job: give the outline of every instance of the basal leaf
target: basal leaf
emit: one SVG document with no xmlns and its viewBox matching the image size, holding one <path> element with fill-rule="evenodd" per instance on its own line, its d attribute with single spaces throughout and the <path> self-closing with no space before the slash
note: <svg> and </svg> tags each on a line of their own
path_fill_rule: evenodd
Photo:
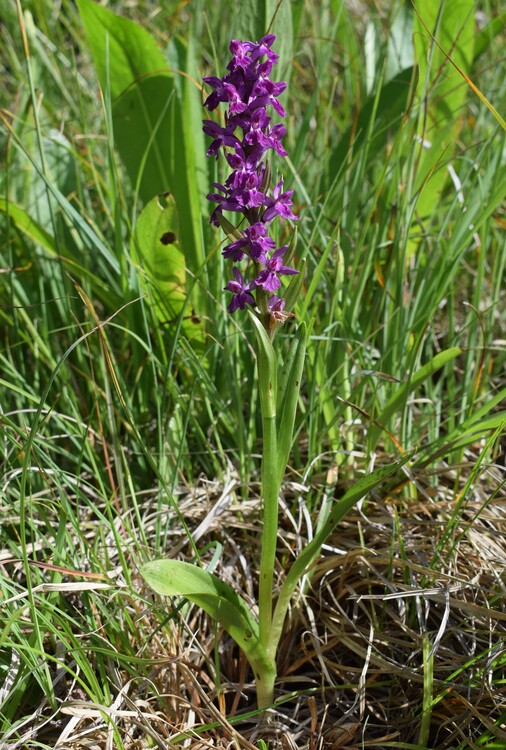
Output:
<svg viewBox="0 0 506 750">
<path fill-rule="evenodd" d="M 175 158 L 175 144 L 171 134 L 176 103 L 173 79 L 168 73 L 147 76 L 129 86 L 113 104 L 112 110 L 113 116 L 115 145 L 121 157 L 133 185 L 138 187 L 139 196 L 145 204 L 156 195 L 171 190 L 171 182 L 170 167 Z"/>
<path fill-rule="evenodd" d="M 337 525 L 354 506 L 371 491 L 398 473 L 411 456 L 407 456 L 399 461 L 383 466 L 362 477 L 348 490 L 343 497 L 337 500 L 332 506 L 327 519 L 321 528 L 307 545 L 292 565 L 282 586 L 274 612 L 272 632 L 268 650 L 275 652 L 281 634 L 286 612 L 295 589 L 304 573 L 319 555 L 322 547 Z"/>
<path fill-rule="evenodd" d="M 151 588 L 158 593 L 165 596 L 183 596 L 201 608 L 225 629 L 241 648 L 256 673 L 261 665 L 267 664 L 265 653 L 259 642 L 258 624 L 245 601 L 231 587 L 216 576 L 193 564 L 174 560 L 158 560 L 149 562 L 141 568 L 141 574 Z"/>
<path fill-rule="evenodd" d="M 451 157 L 458 134 L 463 121 L 464 105 L 468 92 L 468 85 L 464 77 L 449 61 L 448 54 L 464 74 L 469 74 L 474 54 L 474 0 L 452 0 L 445 2 L 430 2 L 419 6 L 419 15 L 415 14 L 414 25 L 415 50 L 420 70 L 419 82 L 420 94 L 424 100 L 424 110 L 423 129 L 419 134 L 424 146 L 414 189 L 423 189 L 417 203 L 418 214 L 423 217 L 429 215 L 438 201 L 442 189 L 448 177 L 446 163 Z M 431 33 L 437 41 L 438 45 L 431 39 Z"/>
<path fill-rule="evenodd" d="M 205 150 L 201 128 L 201 103 L 197 69 L 191 38 L 188 43 L 179 42 L 171 45 L 172 54 L 177 58 L 172 66 L 176 70 L 185 72 L 174 79 L 164 55 L 148 32 L 136 23 L 115 14 L 90 0 L 79 0 L 78 6 L 83 20 L 101 86 L 111 94 L 115 145 L 125 165 L 130 178 L 143 202 L 147 203 L 156 195 L 169 190 L 174 196 L 181 219 L 181 246 L 186 258 L 186 266 L 196 275 L 203 263 L 203 254 L 201 220 L 203 204 L 208 183 L 205 162 Z M 197 287 L 196 296 L 203 296 Z"/>
<path fill-rule="evenodd" d="M 132 82 L 141 80 L 145 75 L 168 70 L 164 55 L 148 31 L 131 20 L 115 14 L 106 8 L 91 0 L 76 0 L 85 29 L 101 87 L 105 92 L 108 80 L 113 100 L 119 96 Z"/>
<path fill-rule="evenodd" d="M 144 285 L 148 290 L 158 317 L 163 323 L 176 323 L 179 315 L 183 314 L 182 329 L 189 339 L 202 338 L 202 326 L 194 311 L 192 304 L 188 299 L 187 279 L 185 258 L 180 248 L 179 239 L 179 220 L 173 199 L 169 194 L 152 199 L 142 212 L 136 225 L 131 253 L 134 261 L 140 266 Z"/>
</svg>

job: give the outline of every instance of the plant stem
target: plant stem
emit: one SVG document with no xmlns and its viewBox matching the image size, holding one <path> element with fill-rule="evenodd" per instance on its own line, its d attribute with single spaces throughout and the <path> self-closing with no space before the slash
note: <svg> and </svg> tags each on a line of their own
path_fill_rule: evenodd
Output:
<svg viewBox="0 0 506 750">
<path fill-rule="evenodd" d="M 272 620 L 272 599 L 273 579 L 276 556 L 278 523 L 278 503 L 279 489 L 277 459 L 276 415 L 262 418 L 263 428 L 262 487 L 263 503 L 263 523 L 259 589 L 259 632 L 261 644 L 266 647 L 268 642 Z"/>
<path fill-rule="evenodd" d="M 270 660 L 268 667 L 264 668 L 261 673 L 257 675 L 255 680 L 257 697 L 257 704 L 259 709 L 267 709 L 273 704 L 274 696 L 274 685 L 276 677 L 276 664 L 275 660 Z"/>
<path fill-rule="evenodd" d="M 261 554 L 258 603 L 259 611 L 259 640 L 267 655 L 267 662 L 255 675 L 259 708 L 266 708 L 272 704 L 276 671 L 275 650 L 267 654 L 267 646 L 270 640 L 273 610 L 273 582 L 276 559 L 278 524 L 278 502 L 281 479 L 278 463 L 277 416 L 277 359 L 267 331 L 257 318 L 251 317 L 255 325 L 257 340 L 257 358 L 259 391 L 262 420 L 263 442 L 262 467 L 263 527 L 261 538 Z"/>
<path fill-rule="evenodd" d="M 261 542 L 261 554 L 259 588 L 259 636 L 261 644 L 266 650 L 269 642 L 272 623 L 273 578 L 276 558 L 278 522 L 279 473 L 277 465 L 277 448 L 276 417 L 262 418 L 263 428 L 262 485 L 263 505 L 263 528 Z M 259 708 L 266 708 L 273 703 L 274 695 L 274 684 L 276 676 L 276 652 L 268 653 L 269 666 L 256 678 L 257 700 Z"/>
</svg>

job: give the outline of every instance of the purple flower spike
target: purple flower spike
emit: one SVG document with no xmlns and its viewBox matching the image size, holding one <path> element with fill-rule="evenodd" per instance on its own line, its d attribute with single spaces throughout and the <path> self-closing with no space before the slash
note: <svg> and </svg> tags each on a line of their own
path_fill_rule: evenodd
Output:
<svg viewBox="0 0 506 750">
<path fill-rule="evenodd" d="M 255 299 L 251 293 L 250 289 L 254 288 L 254 282 L 245 283 L 242 275 L 238 269 L 235 266 L 232 270 L 236 281 L 230 280 L 225 288 L 226 291 L 232 292 L 234 296 L 228 306 L 228 310 L 232 313 L 239 308 L 244 309 L 247 304 L 255 305 Z"/>
<path fill-rule="evenodd" d="M 270 107 L 282 118 L 286 114 L 278 99 L 286 87 L 286 82 L 273 82 L 270 77 L 279 57 L 272 49 L 276 36 L 269 33 L 258 42 L 234 40 L 230 42 L 231 59 L 223 79 L 211 75 L 203 80 L 214 89 L 203 104 L 211 111 L 223 102 L 228 106 L 224 127 L 210 120 L 203 120 L 203 131 L 213 139 L 207 151 L 208 156 L 217 158 L 221 148 L 232 171 L 223 184 L 214 183 L 217 192 L 209 193 L 208 199 L 217 204 L 211 216 L 212 224 L 226 226 L 224 211 L 242 214 L 248 225 L 234 234 L 236 239 L 224 247 L 222 256 L 235 263 L 249 261 L 246 277 L 234 266 L 233 271 L 234 278 L 224 288 L 234 295 L 228 306 L 230 312 L 258 303 L 261 312 L 269 321 L 269 326 L 282 324 L 290 314 L 284 312 L 285 300 L 275 294 L 269 297 L 266 293 L 280 290 L 282 276 L 296 274 L 298 270 L 282 264 L 286 246 L 276 249 L 276 243 L 268 234 L 268 225 L 278 216 L 292 220 L 299 218 L 291 211 L 293 190 L 283 191 L 283 179 L 271 191 L 269 182 L 270 168 L 265 155 L 271 150 L 282 157 L 288 156 L 282 144 L 287 129 L 283 123 L 272 124 L 266 108 Z"/>
</svg>

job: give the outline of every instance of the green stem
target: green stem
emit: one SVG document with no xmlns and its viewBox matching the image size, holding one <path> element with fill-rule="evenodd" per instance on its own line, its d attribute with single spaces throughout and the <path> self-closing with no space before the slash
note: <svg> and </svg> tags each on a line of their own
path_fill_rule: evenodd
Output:
<svg viewBox="0 0 506 750">
<path fill-rule="evenodd" d="M 263 427 L 262 489 L 263 501 L 263 527 L 261 545 L 261 555 L 259 589 L 259 635 L 262 646 L 266 649 L 269 639 L 272 620 L 273 579 L 276 557 L 278 522 L 279 472 L 277 464 L 277 446 L 276 415 L 268 417 L 263 415 L 262 421 Z"/>
<path fill-rule="evenodd" d="M 274 694 L 274 685 L 276 677 L 276 665 L 275 660 L 269 660 L 269 664 L 260 672 L 256 676 L 256 681 L 257 703 L 259 709 L 267 709 L 273 704 Z"/>
<path fill-rule="evenodd" d="M 273 579 L 276 560 L 278 521 L 278 505 L 281 477 L 278 464 L 277 413 L 277 359 L 267 331 L 259 320 L 252 315 L 257 339 L 257 359 L 259 390 L 263 435 L 262 476 L 263 516 L 258 606 L 259 610 L 259 640 L 267 656 L 266 663 L 255 675 L 259 708 L 265 708 L 272 704 L 276 671 L 275 650 L 267 654 L 266 650 L 270 639 L 273 611 Z"/>
</svg>

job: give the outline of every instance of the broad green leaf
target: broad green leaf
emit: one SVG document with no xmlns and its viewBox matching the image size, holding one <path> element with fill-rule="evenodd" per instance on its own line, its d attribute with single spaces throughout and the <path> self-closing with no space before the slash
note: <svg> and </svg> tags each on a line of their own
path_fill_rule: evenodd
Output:
<svg viewBox="0 0 506 750">
<path fill-rule="evenodd" d="M 149 562 L 140 569 L 141 574 L 151 588 L 158 593 L 165 596 L 182 596 L 200 607 L 224 628 L 241 648 L 256 674 L 266 666 L 266 655 L 260 644 L 258 634 L 258 624 L 245 601 L 227 584 L 214 575 L 201 568 L 189 563 L 173 560 L 158 560 Z"/>
<path fill-rule="evenodd" d="M 284 474 L 292 444 L 295 419 L 305 358 L 306 344 L 306 325 L 302 322 L 294 336 L 286 360 L 281 371 L 280 386 L 280 392 L 278 396 L 279 409 L 278 426 L 278 440 L 277 444 L 278 458 L 278 467 L 281 481 Z"/>
<path fill-rule="evenodd" d="M 387 426 L 390 419 L 393 415 L 405 402 L 409 394 L 415 390 L 426 380 L 452 360 L 462 353 L 458 347 L 454 347 L 437 354 L 433 359 L 413 374 L 407 382 L 400 386 L 390 399 L 376 420 L 380 425 Z M 381 433 L 381 428 L 376 425 L 372 425 L 369 434 L 369 444 L 373 450 L 376 445 Z"/>
<path fill-rule="evenodd" d="M 185 127 L 183 112 L 173 79 L 167 73 L 145 77 L 142 81 L 131 85 L 113 105 L 113 115 L 116 146 L 126 167 L 133 185 L 139 184 L 139 196 L 146 203 L 156 195 L 170 191 L 174 197 L 181 220 L 180 242 L 187 266 L 195 275 L 199 272 L 203 259 L 201 232 L 202 205 L 201 198 L 205 198 L 206 191 L 202 186 L 200 194 L 196 156 L 189 159 L 188 155 L 195 147 L 195 138 L 189 127 Z M 203 157 L 205 158 L 205 146 L 201 144 Z"/>
<path fill-rule="evenodd" d="M 85 28 L 101 87 L 105 92 L 108 80 L 112 99 L 116 99 L 133 81 L 138 81 L 148 74 L 168 71 L 164 55 L 147 30 L 129 19 L 117 15 L 92 0 L 77 0 L 78 8 Z"/>
<path fill-rule="evenodd" d="M 108 82 L 111 95 L 115 145 L 143 202 L 147 203 L 156 195 L 170 190 L 174 196 L 181 219 L 181 247 L 185 255 L 187 266 L 196 276 L 204 260 L 201 221 L 208 183 L 205 159 L 205 145 L 201 128 L 201 102 L 197 68 L 192 41 L 187 44 L 180 42 L 170 45 L 171 67 L 179 73 L 174 77 L 162 52 L 146 30 L 133 22 L 117 15 L 89 0 L 79 0 L 79 5 L 101 86 L 106 91 Z M 204 297 L 197 285 L 195 298 Z"/>
<path fill-rule="evenodd" d="M 387 48 L 387 53 L 385 75 L 386 81 L 390 80 L 400 73 L 400 72 L 413 66 L 414 60 L 413 32 L 413 13 L 411 5 L 405 1 L 400 6 L 389 32 Z"/>
<path fill-rule="evenodd" d="M 292 9 L 291 0 L 264 0 L 260 3 L 256 0 L 242 0 L 240 10 L 232 21 L 231 38 L 245 39 L 257 42 L 267 33 L 274 33 L 277 37 L 274 44 L 275 50 L 280 57 L 278 64 L 279 76 L 276 74 L 276 80 L 288 80 L 290 76 L 290 67 L 292 63 L 293 49 L 293 30 Z"/>
<path fill-rule="evenodd" d="M 424 146 L 415 184 L 415 190 L 423 188 L 417 203 L 417 211 L 420 216 L 428 216 L 438 201 L 442 189 L 448 177 L 446 163 L 451 157 L 463 120 L 464 104 L 468 94 L 468 84 L 464 78 L 447 59 L 445 51 L 465 75 L 469 74 L 474 54 L 474 0 L 432 0 L 419 7 L 419 16 L 415 14 L 414 25 L 415 50 L 420 70 L 420 95 L 427 103 L 424 107 L 423 129 L 418 133 Z M 431 34 L 436 38 L 438 45 L 431 38 Z"/>
<path fill-rule="evenodd" d="M 275 653 L 281 634 L 286 613 L 294 591 L 301 578 L 320 553 L 322 545 L 327 541 L 336 526 L 355 505 L 360 500 L 377 487 L 398 474 L 404 464 L 409 460 L 411 456 L 407 456 L 399 461 L 383 466 L 360 478 L 346 494 L 333 505 L 325 522 L 292 565 L 282 586 L 274 612 L 271 639 L 269 644 L 268 653 Z"/>
<path fill-rule="evenodd" d="M 373 158 L 379 151 L 384 149 L 389 138 L 393 138 L 401 126 L 404 115 L 409 105 L 414 77 L 417 73 L 412 66 L 404 70 L 383 86 L 379 94 L 370 98 L 359 113 L 356 124 L 352 125 L 343 136 L 331 156 L 329 162 L 329 177 L 330 183 L 340 171 L 347 158 L 351 148 L 358 153 L 369 133 L 368 144 L 369 158 Z"/>
<path fill-rule="evenodd" d="M 171 190 L 170 167 L 175 158 L 174 147 L 174 140 L 171 136 L 171 130 L 173 126 L 174 110 L 176 106 L 174 84 L 169 72 L 146 76 L 141 80 L 130 85 L 112 105 L 115 145 L 125 166 L 133 186 L 138 186 L 139 197 L 146 203 L 156 195 Z"/>
<path fill-rule="evenodd" d="M 202 324 L 196 316 L 192 304 L 188 300 L 187 278 L 185 258 L 180 248 L 179 239 L 179 220 L 174 202 L 170 194 L 153 198 L 142 212 L 136 224 L 131 252 L 132 258 L 141 268 L 143 281 L 153 302 L 158 318 L 164 323 L 175 323 L 182 312 L 183 316 L 182 328 L 188 339 L 202 338 Z"/>
<path fill-rule="evenodd" d="M 475 36 L 474 51 L 474 62 L 488 49 L 494 38 L 504 32 L 506 25 L 506 10 L 498 16 L 494 18 Z"/>
</svg>

